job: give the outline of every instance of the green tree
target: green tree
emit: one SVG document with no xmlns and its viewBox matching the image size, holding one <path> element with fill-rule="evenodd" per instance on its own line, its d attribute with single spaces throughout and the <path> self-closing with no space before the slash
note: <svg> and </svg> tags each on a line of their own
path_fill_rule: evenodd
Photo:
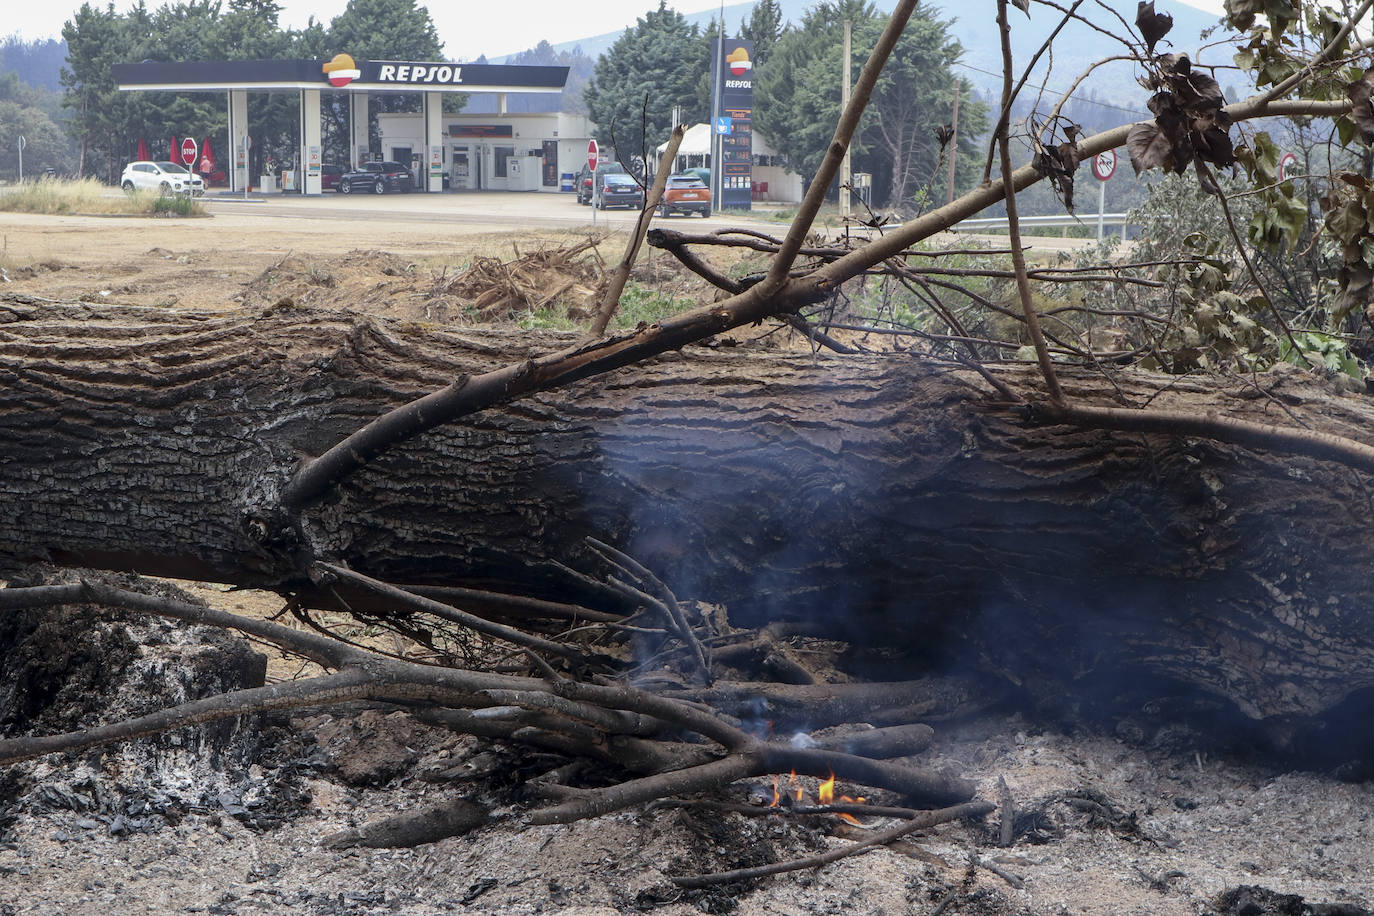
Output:
<svg viewBox="0 0 1374 916">
<path fill-rule="evenodd" d="M 888 206 L 911 207 L 913 195 L 918 194 L 949 166 L 947 156 L 958 150 L 942 149 L 938 130 L 951 122 L 956 78 L 951 70 L 964 50 L 949 34 L 949 23 L 936 19 L 927 7 L 918 7 L 876 84 L 865 121 L 864 135 L 871 154 L 867 158 L 868 171 L 888 173 Z M 970 85 L 962 83 L 959 140 L 969 154 L 976 154 L 971 139 L 986 130 L 986 108 L 973 98 Z M 886 17 L 865 22 L 856 45 L 862 58 L 871 53 L 886 22 Z M 975 163 L 970 155 L 966 180 L 971 180 Z"/>
<path fill-rule="evenodd" d="M 638 19 L 635 27 L 627 30 L 597 62 L 593 77 L 583 92 L 591 119 L 596 123 L 599 140 L 613 142 L 624 159 L 640 154 L 665 140 L 671 127 L 673 106 L 682 105 L 684 122 L 704 119 L 709 113 L 701 109 L 696 87 L 702 73 L 709 65 L 709 52 L 702 41 L 700 30 L 661 0 L 657 9 Z"/>
<path fill-rule="evenodd" d="M 778 0 L 759 0 L 752 9 L 749 18 L 741 21 L 739 37 L 754 42 L 753 62 L 756 68 L 762 67 L 767 60 L 773 47 L 782 34 L 784 23 L 782 10 Z"/>
<path fill-rule="evenodd" d="M 426 7 L 417 6 L 415 0 L 350 0 L 343 13 L 332 20 L 328 31 L 334 53 L 347 53 L 356 58 L 379 59 L 442 60 L 443 46 Z"/>
<path fill-rule="evenodd" d="M 112 3 L 101 10 L 88 2 L 83 4 L 64 25 L 62 33 L 68 49 L 67 65 L 62 69 L 60 80 L 65 92 L 63 104 L 71 110 L 70 131 L 79 144 L 78 174 L 103 173 L 107 180 L 113 180 L 118 171 L 117 162 L 131 133 L 130 122 L 137 122 L 140 108 L 139 100 L 127 98 L 134 93 L 119 93 L 110 69 L 114 63 L 144 59 L 147 48 L 137 38 L 149 33 L 147 8 L 140 2 L 125 15 L 116 14 Z"/>
<path fill-rule="evenodd" d="M 64 132 L 41 109 L 7 100 L 0 100 L 0 174 L 11 181 L 18 178 L 20 153 L 17 140 L 22 135 L 26 143 L 22 153 L 24 177 L 31 179 L 49 167 L 62 171 L 70 170 L 70 145 Z"/>
<path fill-rule="evenodd" d="M 878 15 L 873 4 L 859 0 L 825 0 L 808 10 L 799 24 L 786 27 L 768 56 L 768 66 L 758 68 L 755 81 L 756 99 L 754 117 L 755 127 L 773 147 L 786 156 L 794 170 L 809 182 L 819 167 L 833 132 L 840 108 L 843 24 L 847 18 L 858 28 Z M 865 139 L 860 133 L 851 147 L 851 158 L 857 163 L 867 151 Z"/>
<path fill-rule="evenodd" d="M 949 24 L 936 19 L 930 7 L 917 8 L 880 79 L 850 151 L 854 170 L 873 174 L 877 200 L 893 207 L 914 208 L 917 194 L 934 179 L 943 163 L 936 129 L 951 122 L 955 77 L 950 70 L 963 50 L 949 35 Z M 755 119 L 759 132 L 790 161 L 794 169 L 809 181 L 820 165 L 840 112 L 844 21 L 852 22 L 852 66 L 855 72 L 873 48 L 887 20 L 866 0 L 826 0 L 809 10 L 799 25 L 785 29 L 758 71 Z M 957 165 L 960 188 L 975 180 L 973 137 L 986 129 L 986 109 L 962 83 L 958 148 L 962 157 Z"/>
</svg>

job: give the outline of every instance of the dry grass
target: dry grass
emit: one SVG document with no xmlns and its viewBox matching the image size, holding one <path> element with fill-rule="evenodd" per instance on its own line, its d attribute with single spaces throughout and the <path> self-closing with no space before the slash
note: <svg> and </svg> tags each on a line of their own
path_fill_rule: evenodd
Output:
<svg viewBox="0 0 1374 916">
<path fill-rule="evenodd" d="M 129 215 L 205 216 L 207 212 L 199 202 L 164 197 L 152 191 L 117 192 L 95 179 L 87 178 L 78 180 L 42 180 L 28 183 L 0 195 L 0 210 L 38 214 Z"/>
</svg>

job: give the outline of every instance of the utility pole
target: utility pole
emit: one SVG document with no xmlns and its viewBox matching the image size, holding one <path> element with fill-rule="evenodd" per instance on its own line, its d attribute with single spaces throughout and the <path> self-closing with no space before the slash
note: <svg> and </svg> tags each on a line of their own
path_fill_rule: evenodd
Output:
<svg viewBox="0 0 1374 916">
<path fill-rule="evenodd" d="M 842 90 L 841 112 L 845 110 L 849 104 L 851 93 L 851 43 L 852 21 L 847 19 L 844 23 Z M 846 145 L 842 163 L 840 178 L 840 207 L 842 218 L 847 219 L 851 216 L 851 193 L 852 179 L 850 146 Z"/>
<path fill-rule="evenodd" d="M 958 135 L 958 123 L 960 92 L 960 84 L 956 76 L 952 112 L 952 132 L 948 147 L 949 165 L 947 203 L 952 203 L 954 199 Z"/>
</svg>

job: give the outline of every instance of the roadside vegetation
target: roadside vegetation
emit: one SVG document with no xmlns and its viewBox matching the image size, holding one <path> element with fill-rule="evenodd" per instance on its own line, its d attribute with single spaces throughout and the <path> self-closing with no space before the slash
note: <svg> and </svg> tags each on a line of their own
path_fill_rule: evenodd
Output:
<svg viewBox="0 0 1374 916">
<path fill-rule="evenodd" d="M 93 178 L 75 180 L 42 180 L 25 184 L 0 196 L 0 211 L 66 215 L 159 216 L 208 216 L 206 209 L 198 202 L 186 197 L 168 197 L 149 190 L 114 194 L 108 186 Z"/>
</svg>

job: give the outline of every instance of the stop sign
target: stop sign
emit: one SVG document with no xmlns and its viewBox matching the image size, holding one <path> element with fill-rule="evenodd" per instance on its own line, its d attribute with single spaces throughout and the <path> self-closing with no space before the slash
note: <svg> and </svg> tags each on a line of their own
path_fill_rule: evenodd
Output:
<svg viewBox="0 0 1374 916">
<path fill-rule="evenodd" d="M 195 165 L 197 154 L 197 145 L 193 138 L 187 137 L 182 142 L 180 150 L 182 159 L 185 165 L 190 166 Z"/>
<path fill-rule="evenodd" d="M 598 161 L 598 144 L 593 138 L 588 145 L 588 157 L 587 161 L 589 170 L 595 171 Z"/>
</svg>

